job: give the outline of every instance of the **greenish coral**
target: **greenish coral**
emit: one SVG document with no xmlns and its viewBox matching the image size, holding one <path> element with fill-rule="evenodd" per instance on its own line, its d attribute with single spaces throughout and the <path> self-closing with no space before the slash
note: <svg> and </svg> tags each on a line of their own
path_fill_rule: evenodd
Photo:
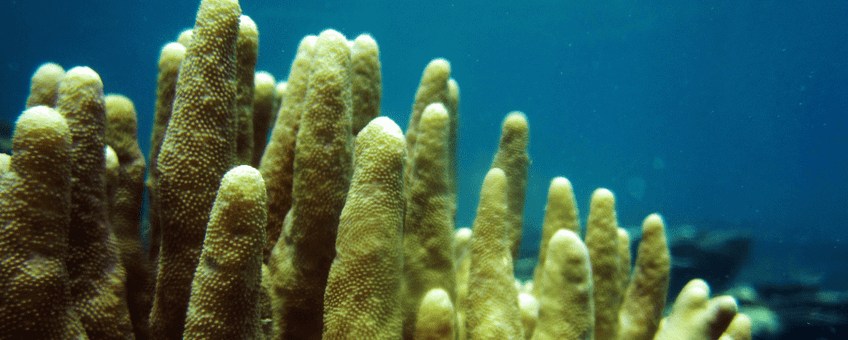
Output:
<svg viewBox="0 0 848 340">
<path fill-rule="evenodd" d="M 235 79 L 235 43 L 238 36 L 239 19 L 241 12 L 238 2 L 234 0 L 203 0 L 200 5 L 192 38 L 179 71 L 172 114 L 163 139 L 156 170 L 158 174 L 157 191 L 158 223 L 161 234 L 161 249 L 159 253 L 155 295 L 150 320 L 151 336 L 155 339 L 180 339 L 183 335 L 185 317 L 190 297 L 192 280 L 202 249 L 205 231 L 221 178 L 232 167 L 235 153 L 236 118 L 234 108 L 236 98 Z"/>
<path fill-rule="evenodd" d="M 69 276 L 65 264 L 68 258 L 68 235 L 70 215 L 71 161 L 70 149 L 71 139 L 69 128 L 64 118 L 51 108 L 43 106 L 36 106 L 24 112 L 18 120 L 14 143 L 15 155 L 9 159 L 9 168 L 0 174 L 0 227 L 0 251 L 4 256 L 0 269 L 0 339 L 26 338 L 39 339 L 87 339 L 81 322 L 72 305 Z"/>
</svg>

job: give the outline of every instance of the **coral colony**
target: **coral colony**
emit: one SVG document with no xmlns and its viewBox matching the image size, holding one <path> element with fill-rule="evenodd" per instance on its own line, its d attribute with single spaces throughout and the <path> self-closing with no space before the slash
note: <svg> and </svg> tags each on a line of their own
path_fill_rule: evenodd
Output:
<svg viewBox="0 0 848 340">
<path fill-rule="evenodd" d="M 750 320 L 738 312 L 732 297 L 710 298 L 706 282 L 692 280 L 679 295 L 669 315 L 663 318 L 670 266 L 663 221 L 656 213 L 644 219 L 641 243 L 632 269 L 628 234 L 617 226 L 614 195 L 604 188 L 593 193 L 584 239 L 577 236 L 581 228 L 570 182 L 563 177 L 551 180 L 537 268 L 531 281 L 518 283 L 513 276 L 513 261 L 521 239 L 529 134 L 527 116 L 517 111 L 505 116 L 499 147 L 483 183 L 473 229 L 456 229 L 456 147 L 459 88 L 445 59 L 435 59 L 425 68 L 405 134 L 390 118 L 380 117 L 381 80 L 378 44 L 365 34 L 352 41 L 332 29 L 302 39 L 286 82 L 278 85 L 270 74 L 254 71 L 259 43 L 257 26 L 242 13 L 236 0 L 202 0 L 194 28 L 163 48 L 160 61 L 152 147 L 147 164 L 137 144 L 135 109 L 126 97 L 104 94 L 99 74 L 83 66 L 64 71 L 59 65 L 45 64 L 33 75 L 27 109 L 16 122 L 11 155 L 0 155 L 0 339 L 666 339 L 750 339 Z M 139 218 L 145 185 L 150 195 L 150 247 L 142 247 Z"/>
</svg>

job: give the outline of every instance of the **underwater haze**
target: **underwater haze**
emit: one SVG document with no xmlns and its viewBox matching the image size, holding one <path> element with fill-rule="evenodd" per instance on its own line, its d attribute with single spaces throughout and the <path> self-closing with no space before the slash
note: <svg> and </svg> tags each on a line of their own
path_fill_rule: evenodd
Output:
<svg viewBox="0 0 848 340">
<path fill-rule="evenodd" d="M 382 113 L 405 127 L 422 70 L 433 58 L 447 58 L 461 90 L 459 157 L 459 226 L 471 227 L 479 188 L 498 145 L 501 119 L 512 110 L 523 111 L 529 119 L 531 164 L 525 215 L 525 232 L 521 256 L 532 257 L 537 251 L 549 181 L 557 175 L 572 181 L 582 216 L 586 216 L 591 191 L 602 186 L 616 193 L 619 224 L 637 226 L 648 213 L 661 212 L 674 235 L 676 226 L 691 224 L 699 228 L 738 230 L 754 234 L 755 251 L 752 260 L 770 268 L 774 280 L 789 279 L 781 263 L 823 278 L 832 288 L 848 290 L 845 268 L 848 212 L 848 101 L 848 1 L 673 1 L 669 0 L 527 1 L 243 1 L 241 10 L 256 22 L 260 33 L 260 52 L 257 67 L 284 81 L 301 37 L 332 27 L 350 38 L 369 32 L 380 45 L 383 80 Z M 0 39 L 4 46 L 0 59 L 0 120 L 12 123 L 24 108 L 31 75 L 41 63 L 53 61 L 68 69 L 81 64 L 99 72 L 107 93 L 121 93 L 134 101 L 139 117 L 139 138 L 144 154 L 148 154 L 159 51 L 183 30 L 192 27 L 199 1 L 29 1 L 0 1 Z"/>
</svg>

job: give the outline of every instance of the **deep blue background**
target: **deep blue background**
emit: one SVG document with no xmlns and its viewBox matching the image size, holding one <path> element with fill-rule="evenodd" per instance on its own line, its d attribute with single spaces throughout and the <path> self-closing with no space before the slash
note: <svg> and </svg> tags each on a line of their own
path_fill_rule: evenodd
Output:
<svg viewBox="0 0 848 340">
<path fill-rule="evenodd" d="M 380 44 L 383 67 L 383 113 L 405 127 L 420 73 L 429 60 L 440 56 L 450 60 L 462 93 L 461 112 L 459 226 L 472 225 L 479 187 L 497 145 L 501 118 L 513 109 L 525 112 L 531 121 L 531 165 L 523 256 L 536 252 L 548 182 L 555 176 L 567 176 L 574 185 L 583 216 L 587 211 L 590 192 L 600 186 L 617 193 L 620 224 L 637 225 L 649 212 L 661 212 L 670 226 L 691 223 L 708 228 L 735 228 L 755 232 L 759 256 L 773 262 L 784 257 L 823 275 L 838 265 L 844 269 L 844 256 L 827 263 L 827 250 L 814 260 L 792 253 L 793 245 L 824 241 L 840 254 L 845 254 L 848 217 L 848 136 L 848 1 L 674 1 L 668 0 L 549 1 L 383 1 L 355 4 L 348 1 L 242 1 L 243 13 L 255 19 L 260 31 L 259 67 L 284 80 L 300 37 L 334 27 L 351 39 L 363 32 L 371 33 Z M 86 64 L 100 73 L 107 92 L 123 93 L 134 100 L 140 119 L 140 142 L 147 151 L 155 91 L 156 65 L 160 48 L 192 25 L 199 1 L 32 1 L 0 1 L 0 118 L 12 122 L 24 107 L 30 74 L 43 62 L 54 61 L 67 68 Z"/>
</svg>

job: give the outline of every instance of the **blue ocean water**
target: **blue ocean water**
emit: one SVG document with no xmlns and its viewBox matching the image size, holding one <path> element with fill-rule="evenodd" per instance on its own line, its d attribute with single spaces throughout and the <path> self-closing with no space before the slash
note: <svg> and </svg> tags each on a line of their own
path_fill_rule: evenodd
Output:
<svg viewBox="0 0 848 340">
<path fill-rule="evenodd" d="M 405 127 L 415 90 L 424 66 L 434 57 L 448 58 L 462 93 L 461 108 L 459 226 L 472 225 L 480 184 L 497 146 L 501 119 L 512 110 L 524 111 L 530 120 L 532 162 L 525 215 L 526 230 L 522 256 L 531 256 L 537 251 L 548 182 L 556 175 L 571 179 L 583 215 L 587 213 L 589 196 L 597 186 L 616 192 L 620 224 L 637 226 L 648 213 L 661 212 L 674 235 L 676 225 L 693 224 L 701 228 L 747 230 L 755 235 L 755 263 L 768 263 L 775 279 L 787 278 L 785 263 L 823 276 L 834 288 L 846 289 L 845 264 L 848 235 L 848 66 L 848 1 L 673 1 L 667 0 L 553 1 L 381 1 L 363 3 L 344 1 L 242 1 L 243 13 L 252 17 L 260 29 L 260 54 L 257 68 L 284 80 L 300 37 L 333 27 L 352 39 L 360 33 L 371 33 L 380 45 L 383 70 L 383 113 Z M 68 69 L 77 65 L 89 65 L 101 75 L 107 92 L 124 94 L 134 100 L 140 121 L 140 142 L 146 154 L 155 96 L 156 64 L 160 48 L 193 24 L 198 1 L 32 1 L 0 1 L 0 119 L 12 122 L 23 109 L 31 73 L 42 63 L 53 60 Z"/>
</svg>

